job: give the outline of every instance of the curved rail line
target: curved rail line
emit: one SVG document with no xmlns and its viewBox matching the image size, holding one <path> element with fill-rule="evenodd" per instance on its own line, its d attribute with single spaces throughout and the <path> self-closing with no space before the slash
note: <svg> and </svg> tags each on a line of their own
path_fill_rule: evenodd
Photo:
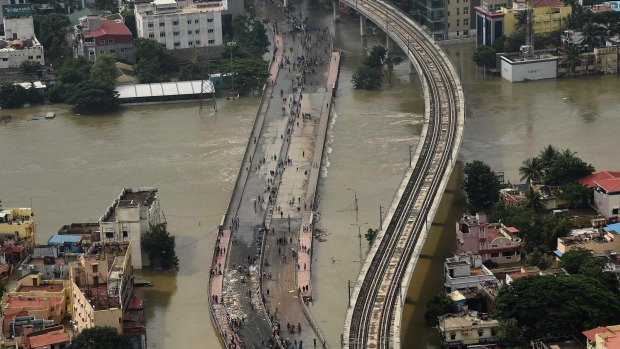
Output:
<svg viewBox="0 0 620 349">
<path fill-rule="evenodd" d="M 409 57 L 419 73 L 427 102 L 425 130 L 417 147 L 415 164 L 404 180 L 406 184 L 400 196 L 396 198 L 388 214 L 391 218 L 385 230 L 380 232 L 358 277 L 353 294 L 354 304 L 347 312 L 344 337 L 345 345 L 351 348 L 381 348 L 400 347 L 400 318 L 403 302 L 401 292 L 408 284 L 415 264 L 456 159 L 461 141 L 465 113 L 463 93 L 459 78 L 451 63 L 434 41 L 423 32 L 421 28 L 403 13 L 381 0 L 343 0 L 349 5 L 384 29 Z"/>
</svg>

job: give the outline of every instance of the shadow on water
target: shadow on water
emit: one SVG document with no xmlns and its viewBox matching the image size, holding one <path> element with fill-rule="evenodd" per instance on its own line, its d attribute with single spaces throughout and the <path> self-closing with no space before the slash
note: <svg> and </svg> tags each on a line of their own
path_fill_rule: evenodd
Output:
<svg viewBox="0 0 620 349">
<path fill-rule="evenodd" d="M 451 256 L 455 248 L 454 227 L 453 223 L 461 214 L 464 203 L 464 195 L 459 189 L 462 179 L 462 164 L 457 162 L 439 207 L 414 271 L 408 291 L 403 313 L 402 332 L 404 347 L 413 349 L 435 347 L 439 347 L 439 340 L 436 331 L 425 324 L 424 315 L 427 302 L 432 298 L 434 294 L 442 290 L 443 270 L 443 265 L 445 258 Z"/>
</svg>

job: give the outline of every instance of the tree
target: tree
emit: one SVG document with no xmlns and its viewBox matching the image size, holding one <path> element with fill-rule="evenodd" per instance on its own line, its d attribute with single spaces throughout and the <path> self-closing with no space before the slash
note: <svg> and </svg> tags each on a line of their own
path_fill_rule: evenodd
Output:
<svg viewBox="0 0 620 349">
<path fill-rule="evenodd" d="M 137 33 L 136 20 L 134 12 L 130 10 L 123 10 L 121 13 L 122 18 L 123 16 L 124 23 L 131 32 L 134 38 L 137 37 Z"/>
<path fill-rule="evenodd" d="M 385 64 L 388 70 L 389 82 L 390 86 L 392 84 L 392 80 L 393 70 L 394 66 L 399 64 L 403 62 L 404 60 L 402 56 L 387 55 L 384 61 Z"/>
<path fill-rule="evenodd" d="M 369 245 L 372 244 L 372 243 L 378 232 L 378 230 L 376 229 L 369 228 L 365 234 L 365 237 L 366 239 L 369 243 Z"/>
<path fill-rule="evenodd" d="M 584 25 L 582 29 L 582 34 L 583 36 L 579 46 L 587 46 L 589 51 L 592 51 L 594 48 L 599 46 L 600 42 L 600 30 L 599 26 L 591 21 L 590 21 Z"/>
<path fill-rule="evenodd" d="M 497 338 L 498 342 L 502 347 L 509 348 L 522 348 L 528 346 L 524 339 L 522 330 L 520 329 L 516 319 L 509 318 L 501 321 L 498 327 L 497 332 Z"/>
<path fill-rule="evenodd" d="M 46 61 L 50 60 L 55 63 L 62 56 L 71 56 L 71 51 L 66 37 L 68 33 L 70 23 L 69 19 L 66 15 L 59 13 L 53 13 L 42 16 L 35 16 L 34 20 L 35 24 L 35 32 L 37 37 L 45 49 L 45 55 Z"/>
<path fill-rule="evenodd" d="M 114 12 L 114 13 L 118 12 L 118 8 L 116 6 L 116 2 L 113 0 L 95 0 L 95 5 L 99 10 Z"/>
<path fill-rule="evenodd" d="M 136 64 L 134 67 L 134 75 L 139 78 L 142 83 L 148 83 L 165 81 L 167 80 L 166 73 L 172 69 L 170 69 L 174 60 L 170 53 L 166 50 L 165 46 L 152 39 L 139 38 L 134 40 L 135 49 L 134 53 L 136 60 Z"/>
<path fill-rule="evenodd" d="M 114 86 L 116 82 L 117 74 L 116 62 L 112 56 L 107 54 L 98 56 L 90 72 L 90 80 L 99 81 L 109 86 Z"/>
<path fill-rule="evenodd" d="M 537 213 L 544 211 L 546 207 L 544 202 L 540 191 L 536 190 L 530 185 L 525 192 L 525 199 L 521 204 L 529 209 Z"/>
<path fill-rule="evenodd" d="M 175 237 L 168 232 L 166 223 L 161 223 L 156 225 L 152 225 L 149 230 L 142 238 L 142 247 L 149 257 L 152 266 L 156 267 L 160 267 L 165 270 L 178 269 L 179 261 L 175 251 Z"/>
<path fill-rule="evenodd" d="M 459 309 L 452 299 L 447 295 L 443 293 L 437 293 L 426 305 L 426 311 L 424 317 L 426 322 L 428 326 L 437 326 L 439 322 L 438 323 L 438 318 L 443 315 L 453 313 L 457 313 Z"/>
<path fill-rule="evenodd" d="M 584 248 L 575 248 L 568 251 L 562 255 L 561 266 L 570 274 L 575 274 L 579 273 L 580 268 L 588 259 L 593 258 L 593 254 L 591 250 L 588 250 Z"/>
<path fill-rule="evenodd" d="M 268 62 L 261 59 L 250 58 L 232 59 L 232 66 L 230 60 L 227 60 L 220 63 L 220 72 L 224 74 L 234 74 L 235 89 L 237 89 L 242 93 L 246 94 L 253 91 L 259 90 L 263 85 L 266 78 L 270 76 L 268 69 Z"/>
<path fill-rule="evenodd" d="M 376 45 L 372 47 L 371 51 L 364 61 L 364 65 L 371 68 L 376 68 L 381 69 L 385 63 L 385 59 L 387 55 L 387 50 L 384 46 Z"/>
<path fill-rule="evenodd" d="M 525 261 L 526 265 L 538 267 L 539 269 L 544 270 L 549 269 L 553 263 L 552 257 L 547 254 L 539 248 L 535 248 L 534 251 L 526 255 Z"/>
<path fill-rule="evenodd" d="M 133 347 L 130 341 L 125 337 L 117 333 L 116 329 L 108 326 L 103 327 L 99 326 L 95 326 L 95 327 L 84 329 L 78 335 L 73 337 L 71 344 L 67 349 L 132 349 Z"/>
<path fill-rule="evenodd" d="M 356 89 L 370 90 L 379 88 L 381 85 L 382 73 L 380 68 L 374 68 L 366 66 L 361 66 L 353 75 L 351 81 Z"/>
<path fill-rule="evenodd" d="M 37 61 L 33 61 L 27 60 L 28 61 L 23 61 L 20 65 L 20 69 L 22 73 L 27 75 L 30 74 L 36 74 L 39 70 L 41 68 L 41 64 Z"/>
<path fill-rule="evenodd" d="M 594 167 L 574 155 L 570 156 L 567 154 L 563 154 L 554 161 L 545 173 L 545 183 L 552 185 L 564 185 L 568 183 L 576 181 L 580 178 L 590 175 L 595 171 Z"/>
<path fill-rule="evenodd" d="M 88 80 L 77 85 L 73 94 L 67 101 L 69 103 L 73 105 L 73 108 L 76 113 L 84 113 L 93 114 L 111 112 L 119 108 L 118 94 L 115 90 L 114 87 L 103 81 L 93 80 Z"/>
<path fill-rule="evenodd" d="M 499 190 L 501 184 L 496 174 L 491 169 L 489 165 L 479 160 L 474 161 L 466 164 L 464 170 L 466 177 L 464 181 L 464 188 L 468 198 L 469 203 L 477 210 L 485 210 L 490 208 L 493 204 L 499 200 Z"/>
<path fill-rule="evenodd" d="M 520 278 L 501 288 L 495 300 L 496 309 L 494 314 L 502 321 L 515 318 L 518 326 L 523 330 L 524 338 L 528 341 L 538 338 L 555 337 L 580 334 L 583 330 L 620 321 L 620 301 L 616 295 L 595 279 L 579 275 L 565 275 L 553 276 L 549 275 Z"/>
<path fill-rule="evenodd" d="M 490 68 L 495 68 L 496 64 L 496 50 L 494 47 L 482 45 L 479 45 L 476 49 L 474 53 L 473 59 L 475 64 L 479 67 Z"/>
<path fill-rule="evenodd" d="M 549 145 L 543 149 L 539 154 L 538 158 L 542 164 L 542 168 L 545 169 L 547 168 L 559 157 L 560 153 L 558 149 L 551 145 Z"/>
<path fill-rule="evenodd" d="M 544 164 L 538 157 L 535 157 L 524 160 L 521 167 L 519 167 L 519 174 L 522 176 L 520 180 L 522 181 L 526 181 L 527 185 L 533 182 L 540 182 L 543 177 Z"/>
<path fill-rule="evenodd" d="M 233 18 L 232 28 L 233 32 L 233 38 L 237 43 L 238 50 L 243 50 L 248 57 L 259 59 L 267 52 L 270 44 L 263 23 L 259 20 L 245 16 L 238 15 Z M 236 53 L 234 57 L 240 57 Z"/>
<path fill-rule="evenodd" d="M 20 107 L 26 103 L 35 104 L 42 102 L 42 98 L 34 88 L 26 89 L 20 85 L 16 85 L 10 82 L 5 82 L 0 84 L 0 108 L 15 108 Z"/>
<path fill-rule="evenodd" d="M 590 194 L 593 191 L 580 183 L 575 181 L 576 182 L 570 182 L 564 185 L 559 195 L 558 195 L 560 199 L 564 200 L 569 202 L 569 208 L 585 205 L 588 201 Z"/>
</svg>

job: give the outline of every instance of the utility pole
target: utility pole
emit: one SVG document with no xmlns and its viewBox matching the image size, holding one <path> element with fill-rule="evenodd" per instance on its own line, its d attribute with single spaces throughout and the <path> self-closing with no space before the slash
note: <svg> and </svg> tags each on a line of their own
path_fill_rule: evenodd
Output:
<svg viewBox="0 0 620 349">
<path fill-rule="evenodd" d="M 379 230 L 382 230 L 382 221 L 383 217 L 382 212 L 382 207 L 380 204 L 379 209 Z"/>
<path fill-rule="evenodd" d="M 358 230 L 359 245 L 360 253 L 360 263 L 362 263 L 363 256 L 362 251 L 362 247 L 361 230 L 361 226 L 363 225 L 367 225 L 368 223 L 369 222 L 365 222 L 360 224 L 355 223 L 354 225 L 353 223 L 350 225 L 357 226 Z"/>
<path fill-rule="evenodd" d="M 349 188 L 346 189 L 354 192 L 354 206 L 356 213 L 356 224 L 358 220 L 359 209 L 358 206 L 358 202 L 356 190 Z"/>
</svg>

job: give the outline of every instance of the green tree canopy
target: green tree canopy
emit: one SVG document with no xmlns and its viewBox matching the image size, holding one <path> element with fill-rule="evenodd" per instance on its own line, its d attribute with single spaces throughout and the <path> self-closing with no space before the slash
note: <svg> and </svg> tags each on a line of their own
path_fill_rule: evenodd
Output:
<svg viewBox="0 0 620 349">
<path fill-rule="evenodd" d="M 19 85 L 16 85 L 10 82 L 0 83 L 0 108 L 15 108 L 23 106 L 25 104 L 29 103 L 33 105 L 43 102 L 43 97 L 33 88 L 27 89 Z"/>
<path fill-rule="evenodd" d="M 233 38 L 239 48 L 244 51 L 248 57 L 259 59 L 267 52 L 270 44 L 263 23 L 258 19 L 240 15 L 238 15 L 233 18 L 232 30 L 233 28 Z M 238 52 L 234 52 L 234 57 L 242 57 L 241 55 L 237 55 Z M 228 56 L 231 54 L 228 51 Z"/>
<path fill-rule="evenodd" d="M 234 74 L 234 79 L 235 89 L 244 94 L 258 90 L 263 86 L 266 78 L 270 76 L 268 69 L 268 62 L 261 59 L 248 58 L 232 59 L 232 66 L 230 60 L 222 61 L 219 68 L 220 72 L 225 74 L 230 73 Z"/>
<path fill-rule="evenodd" d="M 37 61 L 31 61 L 27 60 L 29 61 L 23 61 L 20 65 L 20 70 L 21 70 L 23 74 L 36 74 L 41 68 L 41 64 Z"/>
<path fill-rule="evenodd" d="M 55 74 L 58 82 L 74 84 L 78 84 L 89 79 L 92 66 L 92 62 L 83 57 L 75 57 L 71 56 L 63 59 L 60 65 L 60 67 L 55 70 Z"/>
<path fill-rule="evenodd" d="M 538 157 L 533 157 L 523 161 L 522 165 L 519 169 L 519 174 L 522 176 L 520 180 L 525 182 L 529 184 L 533 182 L 540 183 L 543 177 L 544 167 L 545 169 L 544 162 Z"/>
<path fill-rule="evenodd" d="M 365 58 L 364 65 L 371 68 L 377 68 L 381 69 L 384 65 L 387 54 L 387 50 L 384 46 L 376 45 L 372 47 L 372 48 L 368 56 Z"/>
<path fill-rule="evenodd" d="M 435 295 L 426 305 L 426 311 L 424 317 L 426 322 L 428 326 L 438 326 L 438 317 L 446 314 L 458 312 L 458 307 L 450 297 L 444 293 L 440 292 Z"/>
<path fill-rule="evenodd" d="M 88 80 L 77 85 L 76 86 L 72 96 L 66 101 L 74 106 L 72 107 L 76 113 L 80 113 L 93 114 L 110 112 L 118 109 L 119 103 L 118 98 L 118 94 L 115 90 L 114 87 L 103 81 L 93 80 Z"/>
<path fill-rule="evenodd" d="M 595 171 L 594 167 L 574 155 L 570 155 L 566 153 L 557 158 L 549 167 L 545 174 L 545 183 L 551 185 L 564 185 L 568 183 L 577 181 L 580 178 L 590 175 Z"/>
<path fill-rule="evenodd" d="M 494 47 L 482 45 L 479 45 L 474 53 L 473 59 L 475 64 L 479 67 L 494 68 L 496 65 L 496 51 Z"/>
<path fill-rule="evenodd" d="M 367 241 L 371 244 L 375 237 L 378 232 L 378 230 L 376 229 L 369 228 L 365 234 L 365 237 Z"/>
<path fill-rule="evenodd" d="M 136 64 L 134 67 L 134 75 L 139 78 L 142 83 L 149 83 L 167 81 L 167 74 L 171 69 L 174 59 L 166 49 L 165 46 L 152 39 L 139 38 L 134 40 L 135 49 L 134 53 L 136 60 Z"/>
<path fill-rule="evenodd" d="M 90 72 L 90 79 L 95 81 L 99 81 L 106 84 L 110 86 L 114 86 L 116 82 L 117 74 L 116 62 L 112 56 L 107 54 L 99 55 L 94 63 Z"/>
<path fill-rule="evenodd" d="M 179 262 L 175 250 L 175 237 L 168 232 L 166 223 L 162 223 L 150 227 L 150 229 L 142 238 L 142 247 L 149 257 L 152 267 L 160 267 L 165 270 L 178 269 Z"/>
<path fill-rule="evenodd" d="M 53 13 L 51 14 L 35 16 L 34 21 L 36 35 L 45 49 L 45 55 L 46 61 L 58 62 L 56 61 L 63 56 L 71 56 L 72 54 L 67 40 L 68 28 L 70 24 L 69 19 L 66 15 L 59 13 Z"/>
<path fill-rule="evenodd" d="M 527 341 L 539 338 L 544 338 L 568 335 L 579 335 L 582 331 L 603 325 L 618 323 L 620 319 L 620 301 L 616 295 L 595 279 L 579 275 L 539 276 L 520 278 L 501 288 L 495 300 L 496 309 L 494 314 L 503 321 L 510 319 L 515 319 L 519 327 L 523 329 L 524 336 Z"/>
<path fill-rule="evenodd" d="M 382 72 L 380 68 L 374 68 L 366 66 L 361 66 L 353 75 L 351 81 L 356 89 L 370 90 L 379 88 L 381 86 L 382 76 Z"/>
<path fill-rule="evenodd" d="M 116 329 L 106 326 L 104 327 L 97 326 L 82 330 L 78 335 L 73 337 L 71 344 L 67 349 L 132 349 L 133 347 L 129 340 L 125 337 L 117 333 Z"/>
<path fill-rule="evenodd" d="M 464 188 L 471 206 L 478 210 L 488 210 L 493 204 L 499 200 L 499 192 L 501 184 L 495 172 L 491 170 L 490 166 L 482 161 L 476 160 L 466 164 L 464 170 L 466 177 L 464 181 Z"/>
<path fill-rule="evenodd" d="M 578 274 L 581 266 L 586 263 L 586 261 L 593 257 L 593 252 L 584 248 L 576 248 L 568 251 L 562 255 L 561 265 L 568 273 L 573 274 Z"/>
</svg>

